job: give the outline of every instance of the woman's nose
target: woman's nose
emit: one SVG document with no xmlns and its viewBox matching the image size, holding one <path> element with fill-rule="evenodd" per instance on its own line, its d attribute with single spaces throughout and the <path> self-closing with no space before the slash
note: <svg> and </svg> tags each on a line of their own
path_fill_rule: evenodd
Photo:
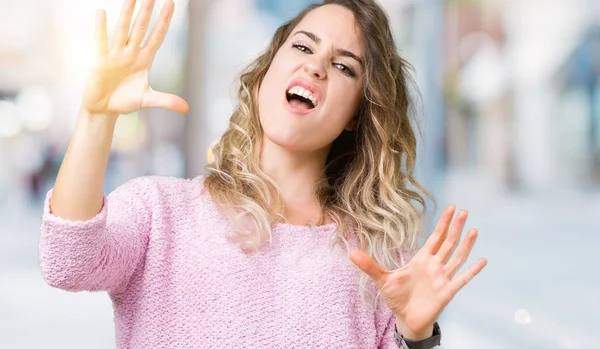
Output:
<svg viewBox="0 0 600 349">
<path fill-rule="evenodd" d="M 307 62 L 304 65 L 304 69 L 307 74 L 317 79 L 322 79 L 326 78 L 327 74 L 326 70 L 323 63 L 319 62 L 315 59 Z"/>
</svg>

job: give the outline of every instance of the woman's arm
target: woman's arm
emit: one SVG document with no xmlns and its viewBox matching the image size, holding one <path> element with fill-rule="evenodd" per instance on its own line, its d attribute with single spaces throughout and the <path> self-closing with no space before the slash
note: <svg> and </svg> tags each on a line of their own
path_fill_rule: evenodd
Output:
<svg viewBox="0 0 600 349">
<path fill-rule="evenodd" d="M 166 0 L 156 25 L 143 44 L 154 5 L 154 0 L 144 0 L 135 22 L 131 26 L 136 0 L 125 0 L 112 43 L 109 49 L 106 25 L 106 14 L 101 10 L 97 11 L 95 40 L 97 56 L 87 78 L 82 104 L 70 142 L 53 189 L 48 195 L 41 229 L 40 250 L 40 259 L 44 276 L 50 285 L 71 290 L 109 290 L 116 291 L 124 285 L 142 258 L 151 220 L 149 197 L 152 192 L 148 178 L 130 182 L 106 197 L 103 190 L 106 170 L 116 121 L 119 115 L 131 113 L 143 108 L 160 107 L 183 113 L 187 112 L 188 105 L 181 97 L 155 91 L 150 88 L 148 81 L 149 71 L 157 51 L 164 39 L 173 13 L 174 5 L 173 0 Z"/>
<path fill-rule="evenodd" d="M 96 46 L 97 56 L 87 78 L 81 108 L 73 134 L 55 183 L 51 205 L 51 210 L 54 214 L 67 220 L 76 221 L 88 220 L 98 214 L 102 205 L 104 179 L 117 117 L 122 114 L 128 114 L 143 108 L 161 107 L 180 112 L 186 112 L 188 108 L 187 103 L 179 97 L 155 91 L 150 88 L 148 81 L 149 71 L 156 53 L 164 39 L 172 16 L 174 5 L 172 0 L 166 1 L 157 24 L 146 42 L 142 45 L 152 13 L 154 1 L 145 0 L 134 24 L 130 35 L 129 31 L 136 1 L 132 0 L 125 0 L 115 33 L 112 45 L 109 50 L 105 12 L 99 9 L 96 18 Z"/>
</svg>

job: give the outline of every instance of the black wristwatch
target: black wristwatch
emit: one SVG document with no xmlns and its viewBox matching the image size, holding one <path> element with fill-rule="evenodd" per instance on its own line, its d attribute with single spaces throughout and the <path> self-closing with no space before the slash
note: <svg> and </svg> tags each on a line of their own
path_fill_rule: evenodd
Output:
<svg viewBox="0 0 600 349">
<path fill-rule="evenodd" d="M 433 332 L 432 336 L 426 339 L 418 341 L 411 341 L 404 338 L 398 332 L 397 327 L 395 327 L 395 333 L 394 335 L 395 341 L 399 348 L 405 349 L 407 347 L 410 349 L 429 349 L 440 345 L 441 341 L 441 331 L 439 325 L 436 320 L 434 324 Z M 402 345 L 404 341 L 406 345 Z"/>
</svg>

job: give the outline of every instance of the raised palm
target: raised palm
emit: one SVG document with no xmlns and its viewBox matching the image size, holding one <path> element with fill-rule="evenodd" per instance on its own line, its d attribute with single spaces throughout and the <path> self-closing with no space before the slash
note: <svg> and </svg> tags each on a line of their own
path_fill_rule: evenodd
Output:
<svg viewBox="0 0 600 349">
<path fill-rule="evenodd" d="M 475 229 L 471 229 L 455 256 L 452 255 L 460 243 L 460 239 L 467 217 L 467 211 L 460 211 L 450 229 L 455 208 L 452 204 L 445 211 L 435 229 L 423 247 L 417 252 L 409 263 L 400 269 L 389 271 L 378 264 L 366 254 L 359 250 L 353 250 L 350 257 L 354 263 L 374 280 L 389 308 L 395 313 L 397 321 L 402 323 L 402 327 L 406 330 L 416 334 L 426 333 L 425 329 L 432 328 L 435 321 L 454 296 L 486 266 L 487 262 L 486 258 L 480 258 L 465 271 L 457 276 L 456 274 L 466 261 L 473 247 L 478 234 Z"/>
<path fill-rule="evenodd" d="M 146 42 L 142 45 L 149 24 L 155 0 L 144 0 L 130 34 L 130 27 L 136 2 L 135 0 L 125 0 L 115 32 L 113 43 L 109 49 L 106 25 L 106 15 L 103 10 L 99 10 L 96 15 L 95 39 L 97 56 L 87 78 L 83 99 L 83 108 L 92 113 L 100 113 L 117 115 L 130 113 L 140 109 L 158 107 L 184 113 L 188 111 L 188 104 L 179 96 L 155 91 L 150 87 L 148 79 L 149 71 L 157 51 L 161 45 L 167 32 L 174 8 L 173 0 L 166 0 L 157 22 Z"/>
</svg>

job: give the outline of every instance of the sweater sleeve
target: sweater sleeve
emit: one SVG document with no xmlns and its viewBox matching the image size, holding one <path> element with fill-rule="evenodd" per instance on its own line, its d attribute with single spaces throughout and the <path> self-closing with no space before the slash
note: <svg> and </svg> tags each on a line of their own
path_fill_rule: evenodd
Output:
<svg viewBox="0 0 600 349">
<path fill-rule="evenodd" d="M 402 338 L 401 342 L 401 346 L 397 345 L 395 339 L 395 321 L 396 319 L 394 314 L 392 312 L 391 316 L 387 317 L 387 322 L 382 337 L 381 341 L 377 349 L 408 349 L 408 347 Z"/>
<path fill-rule="evenodd" d="M 117 292 L 126 286 L 131 276 L 142 260 L 145 253 L 149 232 L 151 228 L 152 214 L 149 197 L 154 185 L 150 177 L 141 177 L 126 182 L 104 198 L 101 212 L 89 220 L 76 222 L 66 220 L 54 215 L 50 211 L 51 190 L 47 193 L 42 220 L 39 247 L 39 257 L 43 277 L 50 286 L 70 291 L 102 291 Z"/>
</svg>

